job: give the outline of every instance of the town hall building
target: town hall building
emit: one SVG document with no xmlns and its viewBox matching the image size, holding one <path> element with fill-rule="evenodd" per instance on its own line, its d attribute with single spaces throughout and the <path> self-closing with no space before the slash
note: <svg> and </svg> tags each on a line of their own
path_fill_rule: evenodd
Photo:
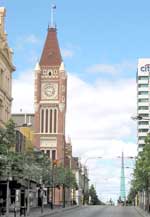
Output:
<svg viewBox="0 0 150 217">
<path fill-rule="evenodd" d="M 35 146 L 41 150 L 45 153 L 47 153 L 51 160 L 55 160 L 57 159 L 64 163 L 65 155 L 65 127 L 66 107 L 67 85 L 67 76 L 62 59 L 60 50 L 57 38 L 57 31 L 55 27 L 49 27 L 48 29 L 47 36 L 41 57 L 40 61 L 36 64 L 35 71 L 35 97 L 34 101 L 35 109 L 35 124 L 34 122 L 35 130 L 35 136 L 34 140 L 35 142 Z"/>
</svg>

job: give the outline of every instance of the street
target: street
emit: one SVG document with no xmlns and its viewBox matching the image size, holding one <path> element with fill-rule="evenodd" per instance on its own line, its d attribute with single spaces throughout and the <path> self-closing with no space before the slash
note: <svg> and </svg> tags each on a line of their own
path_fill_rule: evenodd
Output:
<svg viewBox="0 0 150 217">
<path fill-rule="evenodd" d="M 124 207 L 106 206 L 88 206 L 84 208 L 78 208 L 71 210 L 65 211 L 64 213 L 62 212 L 58 214 L 52 216 L 59 217 L 94 217 L 139 217 L 143 216 L 134 208 L 136 207 Z"/>
</svg>

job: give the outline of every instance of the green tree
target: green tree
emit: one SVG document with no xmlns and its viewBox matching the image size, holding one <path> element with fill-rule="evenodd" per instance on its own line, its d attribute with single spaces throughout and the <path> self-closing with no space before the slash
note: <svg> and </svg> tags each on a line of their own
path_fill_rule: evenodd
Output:
<svg viewBox="0 0 150 217">
<path fill-rule="evenodd" d="M 145 140 L 145 144 L 142 151 L 138 154 L 138 158 L 136 161 L 135 167 L 133 181 L 132 179 L 132 184 L 129 196 L 130 199 L 134 197 L 137 192 L 142 191 L 144 190 L 146 193 L 146 198 L 147 200 L 146 205 L 146 209 L 148 209 L 150 200 L 149 198 L 149 194 L 150 180 L 150 135 L 147 135 L 146 139 Z"/>
<path fill-rule="evenodd" d="M 9 150 L 13 148 L 14 148 L 14 147 L 16 143 L 16 135 L 15 124 L 11 118 L 6 124 L 4 129 L 2 129 L 4 128 L 0 129 L 0 145 L 2 149 L 2 146 L 4 146 Z"/>
<path fill-rule="evenodd" d="M 11 119 L 6 123 L 5 128 L 0 128 L 0 174 L 1 176 L 5 176 L 9 174 L 10 174 L 11 168 L 11 163 L 13 160 L 14 154 L 12 154 L 12 149 L 13 149 L 16 142 L 16 138 L 15 123 Z"/>
<path fill-rule="evenodd" d="M 94 185 L 91 185 L 90 189 L 89 189 L 90 203 L 92 205 L 100 205 L 101 203 L 99 199 L 98 198 L 96 191 L 94 187 Z"/>
</svg>

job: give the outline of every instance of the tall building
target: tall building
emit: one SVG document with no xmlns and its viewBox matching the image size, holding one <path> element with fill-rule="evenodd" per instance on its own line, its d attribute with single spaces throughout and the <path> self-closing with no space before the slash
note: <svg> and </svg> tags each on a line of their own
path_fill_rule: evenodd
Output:
<svg viewBox="0 0 150 217">
<path fill-rule="evenodd" d="M 145 120 L 150 118 L 150 78 L 150 60 L 149 58 L 145 58 L 143 59 L 139 59 L 138 63 L 137 78 L 137 114 L 143 118 L 140 120 L 138 120 L 137 129 L 138 127 L 138 149 L 140 152 L 143 148 L 145 141 L 144 141 L 147 134 L 149 130 L 149 126 L 150 122 L 149 120 Z"/>
<path fill-rule="evenodd" d="M 12 73 L 15 69 L 14 65 L 13 67 L 12 58 L 13 52 L 11 48 L 9 48 L 7 40 L 7 35 L 5 31 L 5 18 L 6 12 L 5 8 L 1 7 L 0 8 L 0 127 L 3 127 L 6 122 L 7 122 L 11 115 L 11 106 L 12 98 L 11 94 L 12 82 Z"/>
<path fill-rule="evenodd" d="M 57 159 L 64 162 L 65 154 L 65 144 L 66 146 L 65 137 L 65 126 L 66 106 L 67 84 L 67 77 L 66 73 L 62 59 L 58 42 L 57 37 L 57 31 L 55 27 L 49 27 L 48 30 L 46 39 L 40 61 L 36 64 L 35 71 L 35 103 L 34 101 L 35 107 L 35 136 L 34 140 L 35 142 L 35 146 L 41 149 L 45 153 L 53 160 Z"/>
</svg>

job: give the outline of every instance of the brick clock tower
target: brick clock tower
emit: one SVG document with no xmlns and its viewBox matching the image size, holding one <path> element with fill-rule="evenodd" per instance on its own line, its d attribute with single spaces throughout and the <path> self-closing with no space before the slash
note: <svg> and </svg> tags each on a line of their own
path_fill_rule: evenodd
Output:
<svg viewBox="0 0 150 217">
<path fill-rule="evenodd" d="M 66 106 L 67 84 L 67 77 L 66 73 L 62 59 L 58 42 L 57 37 L 57 32 L 55 27 L 49 27 L 48 29 L 47 36 L 41 57 L 40 62 L 36 64 L 35 71 L 35 99 L 34 103 L 35 107 L 35 146 L 41 150 L 48 155 L 50 159 L 54 160 L 57 159 L 64 163 L 65 143 L 65 124 Z"/>
</svg>

